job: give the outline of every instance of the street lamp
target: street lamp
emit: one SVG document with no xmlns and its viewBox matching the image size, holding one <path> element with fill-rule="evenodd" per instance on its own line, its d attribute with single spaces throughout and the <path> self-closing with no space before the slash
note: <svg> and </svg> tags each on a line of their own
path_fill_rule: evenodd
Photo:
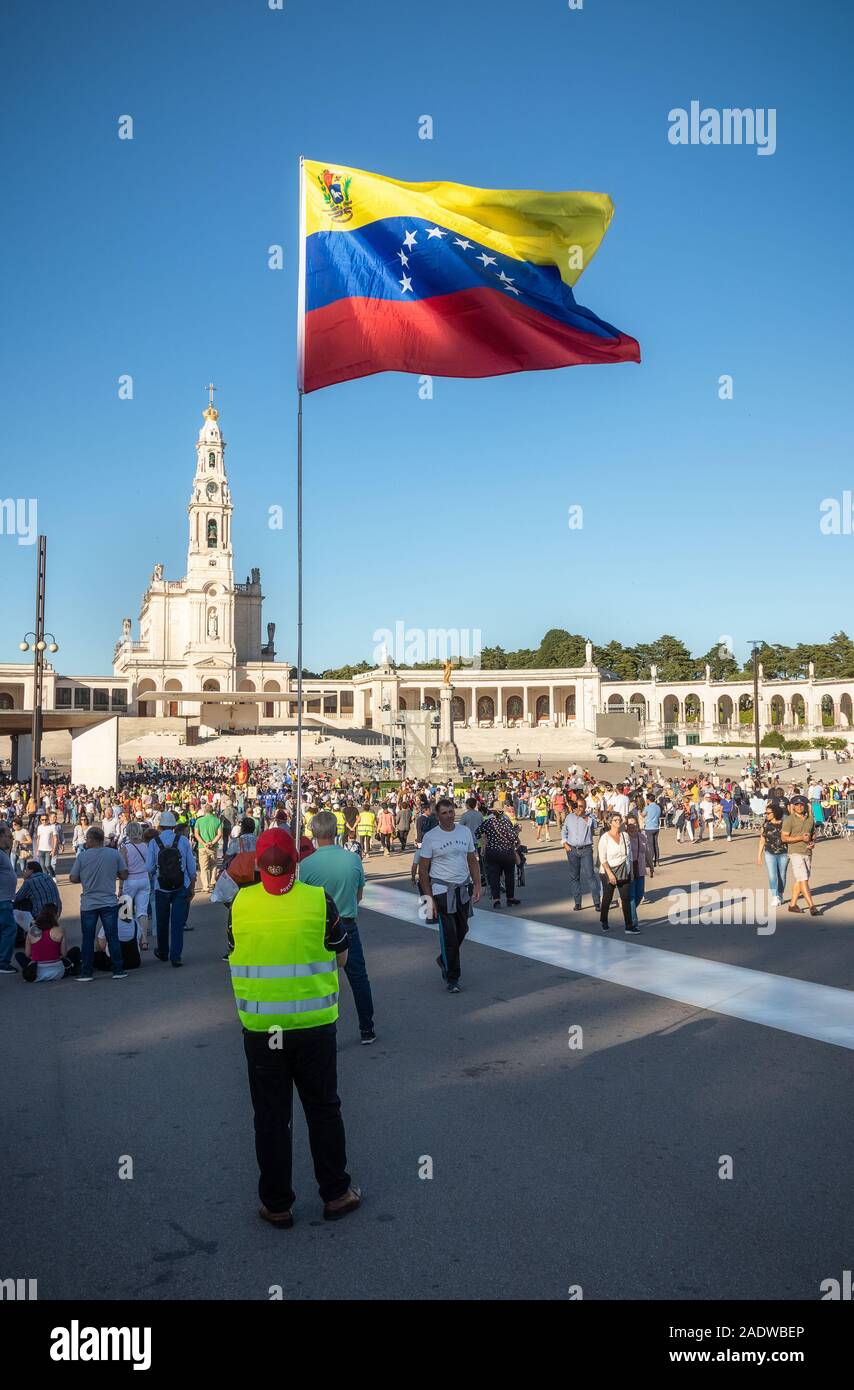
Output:
<svg viewBox="0 0 854 1390">
<path fill-rule="evenodd" d="M 44 655 L 46 650 L 53 654 L 59 649 L 55 636 L 50 632 L 45 632 L 44 623 L 46 576 L 46 536 L 40 535 L 38 539 L 36 607 L 35 631 L 26 633 L 19 647 L 22 652 L 33 651 L 33 710 L 32 714 L 31 785 L 32 797 L 38 807 L 40 799 L 42 726 L 43 728 L 43 689 Z"/>
<path fill-rule="evenodd" d="M 764 639 L 747 639 L 751 642 L 753 668 L 754 704 L 754 733 L 756 769 L 758 774 L 760 766 L 760 739 L 759 716 L 758 671 L 758 653 L 765 644 Z"/>
</svg>

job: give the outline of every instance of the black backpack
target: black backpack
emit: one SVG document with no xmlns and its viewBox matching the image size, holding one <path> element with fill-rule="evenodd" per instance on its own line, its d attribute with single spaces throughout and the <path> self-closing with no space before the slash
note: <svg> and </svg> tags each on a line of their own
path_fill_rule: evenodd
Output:
<svg viewBox="0 0 854 1390">
<path fill-rule="evenodd" d="M 158 834 L 155 839 L 159 849 L 158 860 L 158 881 L 161 889 L 167 891 L 177 890 L 184 886 L 184 875 L 176 837 L 172 844 L 168 846 L 164 845 Z"/>
</svg>

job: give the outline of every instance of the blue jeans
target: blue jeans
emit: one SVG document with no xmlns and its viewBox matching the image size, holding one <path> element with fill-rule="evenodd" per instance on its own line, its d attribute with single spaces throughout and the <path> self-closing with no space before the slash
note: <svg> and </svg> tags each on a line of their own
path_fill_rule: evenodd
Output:
<svg viewBox="0 0 854 1390">
<path fill-rule="evenodd" d="M 168 954 L 171 960 L 180 960 L 182 955 L 184 930 L 189 910 L 189 895 L 186 886 L 176 890 L 164 890 L 157 888 L 154 895 L 157 938 L 157 950 L 160 956 L 164 957 Z"/>
<path fill-rule="evenodd" d="M 0 901 L 0 964 L 10 964 L 16 938 L 17 926 L 14 918 L 12 900 Z"/>
<path fill-rule="evenodd" d="M 780 854 L 775 854 L 765 851 L 764 856 L 769 883 L 769 891 L 782 899 L 785 895 L 785 888 L 788 866 L 788 852 Z"/>
<path fill-rule="evenodd" d="M 645 876 L 639 876 L 632 879 L 630 886 L 630 901 L 632 921 L 634 925 L 638 925 L 638 919 L 637 908 L 644 896 Z"/>
<path fill-rule="evenodd" d="M 356 919 L 342 917 L 341 921 L 348 931 L 348 957 L 344 970 L 351 987 L 358 1017 L 360 1031 L 363 1035 L 372 1032 L 374 1026 L 372 993 Z"/>
<path fill-rule="evenodd" d="M 51 876 L 55 876 L 51 867 L 51 855 L 49 851 L 42 851 L 37 854 L 38 861 L 41 865 L 43 872 Z"/>
<path fill-rule="evenodd" d="M 118 934 L 118 903 L 115 906 L 81 910 L 80 916 L 82 940 L 80 975 L 92 977 L 93 971 L 94 945 L 99 918 L 103 927 L 109 950 L 113 973 L 125 972 L 121 943 Z"/>
<path fill-rule="evenodd" d="M 592 844 L 580 847 L 572 847 L 567 855 L 567 864 L 570 880 L 570 891 L 576 906 L 580 908 L 583 891 L 590 891 L 595 909 L 599 910 L 601 903 L 601 881 L 594 871 Z"/>
</svg>

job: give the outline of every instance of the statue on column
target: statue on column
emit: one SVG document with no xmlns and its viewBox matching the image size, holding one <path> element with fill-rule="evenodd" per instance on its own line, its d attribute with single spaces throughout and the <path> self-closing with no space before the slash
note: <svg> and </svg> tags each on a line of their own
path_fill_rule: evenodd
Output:
<svg viewBox="0 0 854 1390">
<path fill-rule="evenodd" d="M 591 665 L 593 662 L 593 648 L 591 640 L 587 640 L 585 643 L 585 660 L 586 664 Z"/>
<path fill-rule="evenodd" d="M 152 578 L 155 582 L 163 580 L 163 565 L 160 563 L 156 563 L 154 567 Z"/>
<path fill-rule="evenodd" d="M 130 640 L 132 631 L 132 622 L 130 617 L 127 617 L 122 620 L 122 628 L 123 640 L 126 641 Z"/>
<path fill-rule="evenodd" d="M 207 636 L 214 640 L 218 638 L 218 619 L 216 610 L 212 608 L 208 611 L 207 628 Z"/>
<path fill-rule="evenodd" d="M 443 683 L 446 687 L 451 685 L 451 677 L 453 670 L 453 661 L 449 659 L 443 663 Z"/>
</svg>

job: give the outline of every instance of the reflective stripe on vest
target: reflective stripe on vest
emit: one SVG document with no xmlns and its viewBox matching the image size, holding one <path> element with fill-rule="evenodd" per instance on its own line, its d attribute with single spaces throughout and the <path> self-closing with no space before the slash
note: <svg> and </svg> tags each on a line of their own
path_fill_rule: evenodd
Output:
<svg viewBox="0 0 854 1390">
<path fill-rule="evenodd" d="M 232 907 L 232 929 L 235 945 L 230 957 L 232 983 L 237 1009 L 244 1027 L 252 1031 L 319 1027 L 336 1021 L 338 1014 L 338 974 L 335 954 L 326 950 L 324 943 L 326 927 L 326 897 L 323 889 L 296 881 L 288 894 L 269 895 L 261 884 L 240 889 Z"/>
</svg>

